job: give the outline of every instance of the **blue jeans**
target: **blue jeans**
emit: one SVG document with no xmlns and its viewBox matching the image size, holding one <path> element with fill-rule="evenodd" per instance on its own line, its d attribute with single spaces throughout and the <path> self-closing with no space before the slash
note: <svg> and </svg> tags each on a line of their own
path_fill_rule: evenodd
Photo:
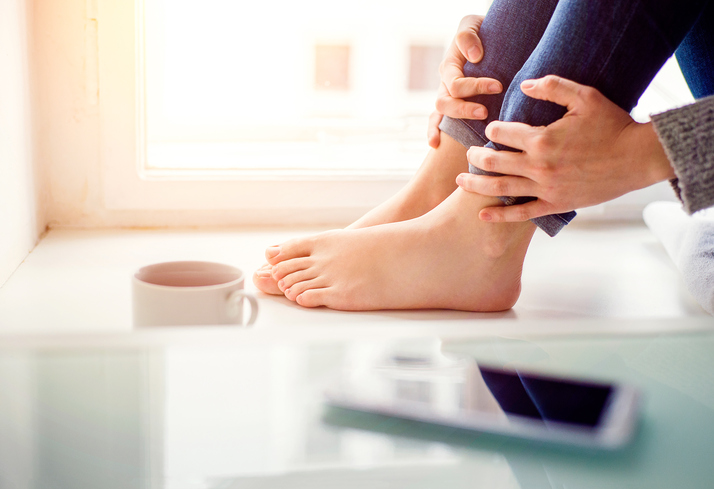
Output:
<svg viewBox="0 0 714 489">
<path fill-rule="evenodd" d="M 710 1 L 694 25 L 676 51 L 676 57 L 689 87 L 694 97 L 698 99 L 714 94 L 714 1 Z"/>
<path fill-rule="evenodd" d="M 708 4 L 709 0 L 611 0 L 607 2 L 588 0 L 495 0 L 490 9 L 479 32 L 484 48 L 484 57 L 477 65 L 467 63 L 463 72 L 469 77 L 496 77 L 507 89 L 501 94 L 479 96 L 469 99 L 487 106 L 489 117 L 482 121 L 444 118 L 439 128 L 465 146 L 484 146 L 502 150 L 514 150 L 489 141 L 484 134 L 487 124 L 494 120 L 523 122 L 535 126 L 545 126 L 562 117 L 567 109 L 554 103 L 528 98 L 519 89 L 523 80 L 554 74 L 597 89 L 618 106 L 629 112 L 661 67 L 693 29 Z M 533 222 L 552 237 L 577 215 L 572 212 L 535 218 Z M 517 198 L 501 197 L 506 206 L 531 201 L 532 197 Z M 483 171 L 470 165 L 470 173 L 499 175 Z M 702 29 L 705 33 L 713 28 L 702 21 Z"/>
</svg>

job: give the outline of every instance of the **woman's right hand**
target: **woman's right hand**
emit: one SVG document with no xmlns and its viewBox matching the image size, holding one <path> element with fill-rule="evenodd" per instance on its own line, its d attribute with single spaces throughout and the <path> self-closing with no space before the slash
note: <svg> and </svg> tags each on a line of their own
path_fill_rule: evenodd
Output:
<svg viewBox="0 0 714 489">
<path fill-rule="evenodd" d="M 454 118 L 484 120 L 487 116 L 487 110 L 483 105 L 465 100 L 476 95 L 500 93 L 503 89 L 500 82 L 492 78 L 473 78 L 464 76 L 463 68 L 467 61 L 476 64 L 483 58 L 483 46 L 478 35 L 484 16 L 470 15 L 463 18 L 460 23 L 456 34 L 440 66 L 441 83 L 437 94 L 436 111 L 431 114 L 429 121 L 428 139 L 430 147 L 437 148 L 440 142 L 440 132 L 438 127 L 444 115 Z"/>
</svg>

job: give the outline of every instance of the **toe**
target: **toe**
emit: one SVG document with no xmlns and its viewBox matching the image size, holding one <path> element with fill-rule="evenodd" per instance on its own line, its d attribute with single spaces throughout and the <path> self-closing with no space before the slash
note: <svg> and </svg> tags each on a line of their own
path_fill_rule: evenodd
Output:
<svg viewBox="0 0 714 489">
<path fill-rule="evenodd" d="M 253 274 L 253 283 L 258 289 L 264 293 L 272 295 L 282 295 L 282 292 L 278 286 L 277 281 L 272 278 L 269 264 L 264 266 Z"/>
<path fill-rule="evenodd" d="M 309 268 L 312 263 L 311 259 L 306 257 L 283 261 L 272 267 L 272 277 L 277 282 L 284 278 L 288 275 Z"/>
<path fill-rule="evenodd" d="M 305 291 L 296 297 L 295 302 L 301 306 L 311 308 L 318 307 L 326 305 L 325 301 L 330 289 L 326 288 L 320 288 L 318 289 L 310 289 Z"/>
<path fill-rule="evenodd" d="M 296 239 L 288 241 L 278 246 L 272 246 L 266 249 L 266 259 L 272 266 L 283 261 L 303 257 L 310 256 L 313 246 L 313 240 L 309 238 L 305 238 L 303 239 Z"/>
<path fill-rule="evenodd" d="M 309 267 L 308 269 L 296 271 L 295 273 L 288 274 L 278 282 L 278 286 L 280 290 L 284 290 L 293 287 L 296 283 L 307 281 L 316 278 L 317 274 L 315 270 Z"/>
<path fill-rule="evenodd" d="M 292 287 L 284 289 L 284 293 L 287 298 L 292 301 L 295 301 L 296 297 L 308 290 L 321 288 L 327 285 L 322 277 L 312 279 L 296 283 Z"/>
</svg>

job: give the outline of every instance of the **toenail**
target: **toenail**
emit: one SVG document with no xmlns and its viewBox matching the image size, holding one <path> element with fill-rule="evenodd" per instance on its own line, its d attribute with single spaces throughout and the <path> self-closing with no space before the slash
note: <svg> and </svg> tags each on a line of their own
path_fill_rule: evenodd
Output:
<svg viewBox="0 0 714 489">
<path fill-rule="evenodd" d="M 279 254 L 280 252 L 280 247 L 276 246 L 271 247 L 267 248 L 266 252 L 266 256 L 269 258 L 273 258 Z"/>
<path fill-rule="evenodd" d="M 270 271 L 266 270 L 259 270 L 257 273 L 258 277 L 263 278 L 270 278 L 271 276 L 271 275 Z"/>
<path fill-rule="evenodd" d="M 282 290 L 285 285 L 285 284 L 284 280 L 280 280 L 278 283 L 278 287 Z"/>
</svg>

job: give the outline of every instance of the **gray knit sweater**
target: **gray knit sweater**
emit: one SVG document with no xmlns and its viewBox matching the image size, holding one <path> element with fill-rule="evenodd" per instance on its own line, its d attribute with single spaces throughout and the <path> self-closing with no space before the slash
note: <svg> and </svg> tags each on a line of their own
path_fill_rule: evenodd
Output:
<svg viewBox="0 0 714 489">
<path fill-rule="evenodd" d="M 671 182 L 686 211 L 691 214 L 702 209 L 714 206 L 714 96 L 709 96 L 689 105 L 652 116 L 653 125 L 677 176 Z"/>
</svg>

